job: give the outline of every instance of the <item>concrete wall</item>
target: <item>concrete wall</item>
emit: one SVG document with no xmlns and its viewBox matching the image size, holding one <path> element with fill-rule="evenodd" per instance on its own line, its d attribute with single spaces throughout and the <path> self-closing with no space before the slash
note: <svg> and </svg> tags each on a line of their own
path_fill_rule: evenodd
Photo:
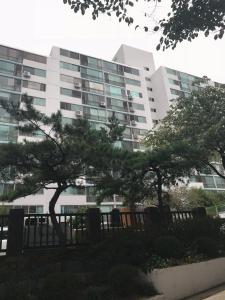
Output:
<svg viewBox="0 0 225 300">
<path fill-rule="evenodd" d="M 225 258 L 219 258 L 203 262 L 185 265 L 163 269 L 155 269 L 148 275 L 153 284 L 157 290 L 160 294 L 164 294 L 166 300 L 179 300 L 184 298 L 198 293 L 209 289 L 219 285 L 225 282 Z"/>
</svg>

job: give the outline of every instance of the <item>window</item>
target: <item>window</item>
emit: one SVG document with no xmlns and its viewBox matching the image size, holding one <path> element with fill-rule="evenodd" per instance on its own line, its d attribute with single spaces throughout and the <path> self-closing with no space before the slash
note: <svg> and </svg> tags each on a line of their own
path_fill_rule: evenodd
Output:
<svg viewBox="0 0 225 300">
<path fill-rule="evenodd" d="M 144 70 L 149 71 L 150 70 L 149 67 L 144 67 Z"/>
<path fill-rule="evenodd" d="M 221 178 L 222 177 L 215 176 L 214 178 L 216 182 L 216 185 L 218 189 L 224 189 L 225 187 L 225 179 Z"/>
<path fill-rule="evenodd" d="M 21 74 L 22 66 L 20 65 L 9 62 L 3 61 L 0 60 L 0 73 L 2 73 L 15 76 L 21 76 Z"/>
<path fill-rule="evenodd" d="M 147 87 L 148 92 L 149 91 L 153 91 L 153 89 L 149 87 Z"/>
<path fill-rule="evenodd" d="M 120 113 L 118 112 L 108 111 L 108 119 L 109 119 L 113 116 L 115 116 L 121 124 L 125 124 L 123 125 L 129 124 L 129 122 L 130 120 L 128 115 L 126 114 Z"/>
<path fill-rule="evenodd" d="M 65 214 L 76 213 L 78 212 L 80 206 L 76 205 L 61 205 L 61 214 Z M 66 194 L 65 192 L 64 194 Z"/>
<path fill-rule="evenodd" d="M 124 111 L 128 111 L 128 109 L 127 102 L 117 99 L 107 97 L 107 108 L 109 108 L 115 110 Z"/>
<path fill-rule="evenodd" d="M 62 195 L 85 195 L 85 188 L 80 189 L 73 187 L 69 187 L 64 191 L 63 190 Z"/>
<path fill-rule="evenodd" d="M 13 61 L 22 63 L 23 59 L 23 51 L 21 51 L 14 49 L 3 46 L 0 46 L 0 57 L 4 59 Z"/>
<path fill-rule="evenodd" d="M 177 71 L 172 69 L 166 68 L 166 70 L 168 74 L 177 75 Z"/>
<path fill-rule="evenodd" d="M 75 59 L 79 59 L 79 54 L 75 52 L 69 51 L 64 49 L 60 49 L 60 55 L 63 56 Z"/>
<path fill-rule="evenodd" d="M 64 62 L 61 61 L 60 64 L 60 68 L 69 70 L 71 71 L 80 72 L 80 67 L 77 65 Z"/>
<path fill-rule="evenodd" d="M 171 84 L 180 86 L 180 82 L 178 80 L 174 80 L 170 78 L 168 79 L 170 83 Z"/>
<path fill-rule="evenodd" d="M 159 121 L 155 119 L 152 119 L 153 124 L 156 125 L 160 122 Z"/>
<path fill-rule="evenodd" d="M 40 63 L 45 64 L 47 63 L 47 59 L 46 57 L 31 53 L 25 52 L 24 53 L 24 59 L 31 60 L 29 61 L 34 61 Z"/>
<path fill-rule="evenodd" d="M 46 91 L 46 86 L 45 84 L 31 81 L 23 80 L 23 87 L 26 88 L 37 90 L 42 91 Z"/>
<path fill-rule="evenodd" d="M 184 92 L 183 92 L 179 90 L 174 89 L 170 89 L 171 94 L 183 97 L 184 96 Z"/>
<path fill-rule="evenodd" d="M 133 108 L 135 110 L 140 110 L 144 111 L 144 105 L 143 104 L 135 103 L 129 103 L 130 108 Z"/>
<path fill-rule="evenodd" d="M 155 102 L 155 99 L 153 97 L 149 97 L 149 101 L 154 102 Z"/>
<path fill-rule="evenodd" d="M 93 68 L 101 69 L 102 68 L 102 64 L 101 60 L 91 57 L 82 55 L 80 56 L 81 64 L 82 65 L 87 66 Z"/>
<path fill-rule="evenodd" d="M 139 76 L 139 70 L 134 68 L 128 67 L 124 67 L 124 72 L 127 73 Z"/>
<path fill-rule="evenodd" d="M 0 107 L 0 122 L 7 123 L 17 123 L 17 122 L 4 108 Z"/>
<path fill-rule="evenodd" d="M 148 130 L 142 129 L 133 128 L 132 131 L 134 136 L 135 135 L 139 135 L 143 136 L 147 134 Z"/>
<path fill-rule="evenodd" d="M 19 79 L 15 79 L 10 77 L 2 76 L 0 74 L 0 89 L 3 89 L 15 91 L 21 91 L 21 80 Z"/>
<path fill-rule="evenodd" d="M 17 128 L 15 126 L 5 125 L 0 125 L 0 142 L 17 142 L 17 138 L 18 134 Z"/>
<path fill-rule="evenodd" d="M 41 69 L 31 67 L 27 66 L 24 66 L 23 68 L 23 72 L 24 71 L 28 72 L 33 75 L 42 77 L 46 77 L 46 71 Z"/>
<path fill-rule="evenodd" d="M 64 110 L 75 111 L 82 111 L 82 106 L 80 105 L 67 103 L 65 102 L 60 102 L 60 108 Z"/>
<path fill-rule="evenodd" d="M 101 81 L 102 83 L 103 79 L 103 73 L 100 71 L 95 70 L 87 68 L 81 67 L 81 77 L 86 78 L 92 80 Z"/>
<path fill-rule="evenodd" d="M 101 103 L 105 101 L 105 98 L 103 96 L 92 94 L 86 93 L 82 93 L 82 103 L 88 105 L 97 106 L 99 107 Z"/>
<path fill-rule="evenodd" d="M 137 80 L 126 78 L 125 77 L 126 84 L 138 86 L 141 86 L 141 82 Z"/>
<path fill-rule="evenodd" d="M 145 77 L 145 80 L 149 82 L 152 80 L 148 77 Z"/>
<path fill-rule="evenodd" d="M 126 94 L 125 90 L 118 87 L 106 85 L 105 90 L 107 95 L 120 98 L 126 98 Z"/>
<path fill-rule="evenodd" d="M 83 108 L 84 116 L 88 119 L 89 119 L 101 121 L 106 122 L 106 110 L 93 108 L 89 107 L 85 107 Z"/>
<path fill-rule="evenodd" d="M 33 97 L 33 105 L 41 106 L 45 106 L 46 104 L 46 99 L 37 97 Z"/>
<path fill-rule="evenodd" d="M 135 121 L 141 123 L 146 123 L 146 117 L 138 116 L 134 115 L 130 115 L 130 119 L 131 121 Z"/>
<path fill-rule="evenodd" d="M 20 94 L 15 94 L 13 93 L 0 91 L 0 99 L 3 100 L 13 102 L 15 104 L 19 103 L 20 99 Z"/>
<path fill-rule="evenodd" d="M 132 137 L 132 135 L 131 128 L 126 127 L 124 131 L 123 132 L 123 137 L 129 139 L 133 138 Z"/>
<path fill-rule="evenodd" d="M 156 109 L 155 108 L 151 108 L 151 112 L 156 112 Z"/>
<path fill-rule="evenodd" d="M 62 117 L 62 126 L 69 125 L 73 125 L 74 121 L 74 119 L 66 117 Z"/>
<path fill-rule="evenodd" d="M 142 93 L 134 91 L 127 90 L 127 94 L 132 97 L 135 98 L 142 98 L 143 97 Z"/>
<path fill-rule="evenodd" d="M 82 90 L 86 91 L 100 94 L 104 94 L 104 85 L 100 83 L 93 82 L 86 80 L 83 79 L 82 82 Z"/>
<path fill-rule="evenodd" d="M 64 88 L 60 88 L 60 94 L 63 95 L 72 97 L 77 98 L 81 98 L 81 92 L 79 91 L 77 91 L 69 89 Z"/>
<path fill-rule="evenodd" d="M 113 85 L 117 85 L 123 87 L 125 87 L 124 77 L 119 76 L 111 74 L 105 73 L 104 72 L 105 82 Z"/>
<path fill-rule="evenodd" d="M 202 179 L 202 183 L 203 181 L 204 188 L 216 188 L 215 183 L 213 177 L 214 176 L 203 176 L 201 177 Z"/>
<path fill-rule="evenodd" d="M 108 127 L 105 125 L 106 124 L 96 122 L 90 121 L 91 128 L 95 129 L 96 130 L 101 130 L 101 128 L 104 128 L 106 131 Z"/>
<path fill-rule="evenodd" d="M 105 61 L 103 61 L 103 68 L 104 70 L 109 72 L 111 73 L 115 73 L 121 75 L 125 74 L 124 73 L 123 66 L 113 63 Z"/>
</svg>

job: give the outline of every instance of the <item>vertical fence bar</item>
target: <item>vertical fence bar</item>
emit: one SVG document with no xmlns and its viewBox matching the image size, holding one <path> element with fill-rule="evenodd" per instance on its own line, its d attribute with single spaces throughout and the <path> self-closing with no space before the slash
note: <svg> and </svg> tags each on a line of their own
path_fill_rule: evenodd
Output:
<svg viewBox="0 0 225 300">
<path fill-rule="evenodd" d="M 6 255 L 11 256 L 18 256 L 22 254 L 23 248 L 23 241 L 24 221 L 24 210 L 22 209 L 11 209 L 9 213 L 8 234 L 7 246 Z"/>
</svg>

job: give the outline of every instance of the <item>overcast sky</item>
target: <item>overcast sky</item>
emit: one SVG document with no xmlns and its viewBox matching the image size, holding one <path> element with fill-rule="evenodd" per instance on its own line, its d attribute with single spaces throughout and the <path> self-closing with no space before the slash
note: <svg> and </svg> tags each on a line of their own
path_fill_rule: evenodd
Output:
<svg viewBox="0 0 225 300">
<path fill-rule="evenodd" d="M 155 50 L 159 36 L 158 34 L 148 33 L 137 31 L 125 24 L 121 24 L 113 17 L 102 17 L 96 21 L 92 21 L 88 16 L 75 15 L 68 6 L 64 5 L 62 0 L 0 0 L 0 10 L 1 14 L 0 23 L 0 43 L 45 55 L 49 55 L 52 46 L 58 46 L 75 51 L 111 60 L 117 50 L 121 44 L 125 44 L 153 52 L 157 68 L 162 65 L 177 69 L 185 72 L 200 76 L 206 75 L 213 80 L 225 83 L 225 39 L 214 41 L 213 37 L 207 38 L 201 37 L 190 43 L 185 42 L 177 46 L 176 50 L 168 50 L 164 52 Z M 158 16 L 163 15 L 166 10 L 163 3 L 169 0 L 163 0 L 161 5 L 158 9 Z M 143 8 L 138 8 L 137 18 L 141 23 L 143 20 Z"/>
</svg>

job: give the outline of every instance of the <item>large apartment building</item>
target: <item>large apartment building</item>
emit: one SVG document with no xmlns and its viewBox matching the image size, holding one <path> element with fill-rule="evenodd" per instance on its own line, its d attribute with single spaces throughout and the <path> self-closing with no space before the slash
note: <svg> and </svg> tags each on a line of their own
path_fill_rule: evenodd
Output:
<svg viewBox="0 0 225 300">
<path fill-rule="evenodd" d="M 88 119 L 92 126 L 97 129 L 105 126 L 110 117 L 114 114 L 122 124 L 126 126 L 124 133 L 124 140 L 116 145 L 132 151 L 143 151 L 143 145 L 139 142 L 142 136 L 165 116 L 173 99 L 180 95 L 187 95 L 193 88 L 192 82 L 200 78 L 185 73 L 163 67 L 160 67 L 156 72 L 152 53 L 124 45 L 119 48 L 112 62 L 57 47 L 53 47 L 48 57 L 1 45 L 0 50 L 0 97 L 6 100 L 19 102 L 22 94 L 26 93 L 33 97 L 33 104 L 44 114 L 50 114 L 61 109 L 64 124 L 71 123 L 74 118 L 82 117 Z M 90 189 L 83 191 L 70 188 L 63 193 L 56 206 L 57 212 L 74 212 L 78 206 L 84 206 L 95 205 L 95 198 Z M 36 132 L 33 137 L 25 137 L 17 130 L 15 121 L 0 107 L 0 143 L 15 142 L 21 142 L 26 138 L 42 138 L 41 132 Z M 36 195 L 18 199 L 9 205 L 23 206 L 27 212 L 34 213 L 48 212 L 48 204 L 52 191 L 45 190 Z M 122 204 L 119 197 L 115 197 L 111 202 L 102 202 L 101 209 L 107 211 Z M 219 183 L 218 179 L 214 174 L 204 176 L 212 176 L 215 186 L 209 188 L 216 189 L 220 186 L 225 190 L 225 183 Z M 13 185 L 0 183 L 0 193 L 13 187 Z M 207 189 L 208 181 L 198 183 Z M 219 84 L 210 81 L 211 86 Z"/>
</svg>

